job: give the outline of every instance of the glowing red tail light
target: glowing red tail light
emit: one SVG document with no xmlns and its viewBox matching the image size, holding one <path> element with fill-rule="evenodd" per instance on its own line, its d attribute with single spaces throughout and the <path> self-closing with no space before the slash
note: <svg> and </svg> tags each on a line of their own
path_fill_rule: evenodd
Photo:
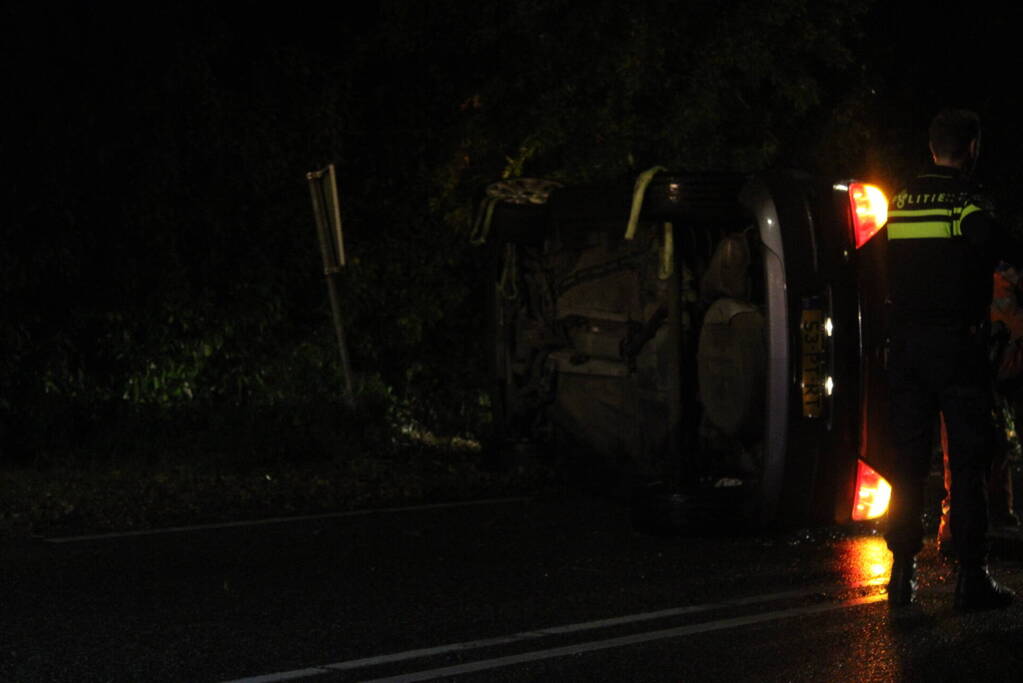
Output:
<svg viewBox="0 0 1023 683">
<path fill-rule="evenodd" d="M 891 495 L 891 485 L 878 473 L 861 460 L 858 463 L 852 514 L 852 520 L 860 521 L 875 519 L 887 513 Z"/>
<path fill-rule="evenodd" d="M 855 241 L 855 247 L 858 249 L 883 227 L 887 221 L 888 200 L 882 190 L 874 185 L 855 182 L 850 184 L 848 190 L 852 213 Z"/>
</svg>

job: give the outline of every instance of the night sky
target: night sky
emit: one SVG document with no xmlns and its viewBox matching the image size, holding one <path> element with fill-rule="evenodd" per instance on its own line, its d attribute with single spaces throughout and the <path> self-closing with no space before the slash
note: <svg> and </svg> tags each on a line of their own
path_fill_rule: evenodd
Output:
<svg viewBox="0 0 1023 683">
<path fill-rule="evenodd" d="M 84 167 L 102 165 L 103 184 L 144 182 L 137 173 L 160 135 L 188 135 L 189 118 L 210 113 L 183 73 L 201 60 L 208 73 L 190 76 L 215 80 L 217 89 L 236 96 L 234 105 L 310 106 L 294 100 L 295 81 L 266 77 L 267 63 L 290 61 L 296 70 L 312 69 L 345 75 L 346 91 L 321 95 L 332 114 L 360 121 L 344 132 L 357 135 L 380 134 L 370 127 L 419 126 L 440 140 L 461 122 L 432 116 L 434 106 L 447 111 L 459 106 L 491 72 L 503 79 L 516 49 L 494 53 L 477 52 L 487 30 L 500 32 L 503 16 L 498 3 L 447 3 L 479 9 L 455 13 L 465 25 L 436 26 L 446 18 L 422 4 L 391 2 L 339 7 L 327 4 L 307 11 L 258 9 L 220 2 L 211 8 L 189 3 L 167 3 L 158 8 L 85 7 L 75 3 L 53 6 L 14 2 L 4 10 L 7 141 L 11 158 L 34 163 L 43 175 L 54 174 L 64 186 L 89 182 L 85 168 L 60 168 L 74 158 L 94 156 Z M 833 9 L 836 15 L 867 9 L 849 43 L 874 97 L 858 111 L 878 147 L 898 145 L 903 155 L 919 143 L 929 118 L 938 107 L 951 103 L 978 109 L 986 123 L 985 175 L 1001 175 L 1014 171 L 1017 46 L 1014 16 L 992 3 L 958 3 L 939 9 L 927 2 L 874 3 Z M 551 25 L 534 28 L 567 35 L 581 3 L 550 3 L 565 10 L 551 13 Z M 706 3 L 673 3 L 680 26 L 686 25 L 688 7 L 697 19 Z M 409 165 L 432 161 L 414 158 L 416 150 L 378 150 L 390 160 L 404 157 Z M 34 180 L 15 179 L 14 194 L 23 199 L 41 184 L 33 173 Z M 307 135 L 316 135 L 314 115 L 301 111 L 282 123 L 296 125 L 307 115 Z M 649 3 L 616 3 L 624 19 Z M 308 164 L 341 160 L 336 146 Z M 829 91 L 840 92 L 851 71 L 824 85 Z M 712 11 L 727 15 L 734 3 L 715 3 Z M 607 25 L 608 40 L 615 40 L 615 28 Z M 565 42 L 560 48 L 571 53 L 574 45 Z M 903 141 L 915 131 L 918 137 L 909 144 Z M 373 141 L 386 146 L 386 135 Z"/>
</svg>

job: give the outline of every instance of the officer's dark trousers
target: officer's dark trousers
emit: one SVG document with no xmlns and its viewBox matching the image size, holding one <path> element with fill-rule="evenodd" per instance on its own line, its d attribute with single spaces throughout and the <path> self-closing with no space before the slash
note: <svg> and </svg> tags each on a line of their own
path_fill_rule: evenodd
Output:
<svg viewBox="0 0 1023 683">
<path fill-rule="evenodd" d="M 892 440 L 896 451 L 896 461 L 892 474 L 892 493 L 886 538 L 890 550 L 896 554 L 915 555 L 923 546 L 922 520 L 924 483 L 930 469 L 936 420 L 939 412 L 944 413 L 949 441 L 952 506 L 950 523 L 959 561 L 966 566 L 982 564 L 986 559 L 988 526 L 986 488 L 987 475 L 993 450 L 992 395 L 984 340 L 967 330 L 946 327 L 903 324 L 893 336 L 889 359 Z"/>
</svg>

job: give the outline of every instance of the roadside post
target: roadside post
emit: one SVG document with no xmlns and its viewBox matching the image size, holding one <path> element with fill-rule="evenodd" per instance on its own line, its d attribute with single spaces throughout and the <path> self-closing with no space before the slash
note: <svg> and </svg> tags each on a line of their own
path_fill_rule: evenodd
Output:
<svg viewBox="0 0 1023 683">
<path fill-rule="evenodd" d="M 321 251 L 324 273 L 341 360 L 343 401 L 350 408 L 354 408 L 354 398 L 350 366 L 342 318 L 337 279 L 346 262 L 345 257 L 339 199 L 334 164 L 329 164 L 326 168 L 306 173 L 310 189 L 316 228 Z"/>
</svg>

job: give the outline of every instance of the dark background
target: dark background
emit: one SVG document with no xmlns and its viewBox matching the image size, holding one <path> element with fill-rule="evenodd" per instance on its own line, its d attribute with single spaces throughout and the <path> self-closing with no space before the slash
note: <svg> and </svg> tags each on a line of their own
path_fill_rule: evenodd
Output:
<svg viewBox="0 0 1023 683">
<path fill-rule="evenodd" d="M 365 446 L 413 423 L 447 435 L 478 436 L 487 429 L 486 372 L 481 335 L 485 283 L 481 253 L 468 245 L 472 199 L 488 181 L 520 175 L 575 181 L 630 177 L 654 164 L 692 170 L 792 166 L 838 177 L 861 177 L 893 190 L 898 178 L 927 163 L 926 126 L 943 105 L 974 108 L 986 123 L 980 173 L 1008 225 L 1019 228 L 1018 60 L 1014 18 L 977 2 L 941 11 L 925 4 L 784 0 L 769 2 L 480 1 L 398 2 L 254 9 L 240 3 L 163 3 L 156 7 L 13 2 L 0 9 L 4 186 L 0 231 L 0 426 L 4 459 L 39 464 L 98 438 L 104 451 L 133 455 L 140 442 L 118 437 L 133 429 L 172 440 L 178 434 L 269 432 L 306 435 L 330 421 L 349 440 L 357 423 Z M 351 414 L 340 406 L 337 352 L 324 290 L 304 173 L 336 163 L 350 264 L 343 277 L 343 303 L 361 413 Z M 384 432 L 365 432 L 365 424 L 385 424 Z"/>
</svg>

